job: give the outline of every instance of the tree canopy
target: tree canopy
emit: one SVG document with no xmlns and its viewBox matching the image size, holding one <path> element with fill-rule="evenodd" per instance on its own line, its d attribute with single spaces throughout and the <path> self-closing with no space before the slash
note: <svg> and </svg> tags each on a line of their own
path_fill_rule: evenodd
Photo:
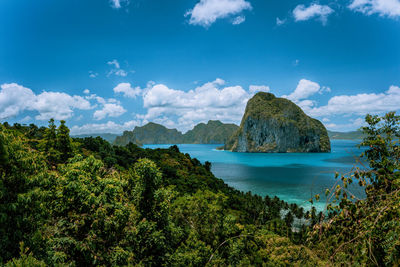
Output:
<svg viewBox="0 0 400 267">
<path fill-rule="evenodd" d="M 125 146 L 113 145 L 99 137 L 71 138 L 64 121 L 57 127 L 54 120 L 50 120 L 48 128 L 3 124 L 0 128 L 0 263 L 9 266 L 119 266 L 130 265 L 161 266 L 238 265 L 295 266 L 364 265 L 395 266 L 400 261 L 400 227 L 399 116 L 390 113 L 383 117 L 366 116 L 367 126 L 362 129 L 366 137 L 360 145 L 366 148 L 360 163 L 350 174 L 338 175 L 338 186 L 325 192 L 330 203 L 325 213 L 318 213 L 314 207 L 308 212 L 294 204 L 289 204 L 276 197 L 264 197 L 234 190 L 212 174 L 210 161 L 203 164 L 198 160 L 180 152 L 176 145 L 166 149 L 143 149 L 131 143 Z M 350 185 L 357 182 L 365 189 L 365 198 L 360 199 L 352 194 Z"/>
</svg>

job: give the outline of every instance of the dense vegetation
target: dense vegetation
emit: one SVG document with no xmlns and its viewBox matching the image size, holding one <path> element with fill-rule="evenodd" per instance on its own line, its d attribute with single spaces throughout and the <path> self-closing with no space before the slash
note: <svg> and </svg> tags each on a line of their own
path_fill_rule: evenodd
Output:
<svg viewBox="0 0 400 267">
<path fill-rule="evenodd" d="M 330 142 L 327 131 L 324 125 L 319 121 L 306 115 L 300 107 L 291 101 L 285 98 L 280 98 L 270 93 L 263 92 L 259 92 L 247 102 L 245 111 L 239 129 L 228 139 L 223 149 L 242 152 L 330 152 Z"/>
<path fill-rule="evenodd" d="M 114 144 L 122 146 L 132 143 L 141 145 L 142 144 L 223 144 L 238 128 L 238 126 L 234 124 L 225 124 L 219 121 L 214 121 L 210 120 L 207 124 L 200 123 L 191 130 L 184 134 L 175 129 L 169 129 L 161 125 L 154 123 L 149 123 L 141 127 L 137 127 L 132 131 L 125 131 L 122 136 L 118 136 L 115 140 Z"/>
<path fill-rule="evenodd" d="M 47 127 L 0 124 L 0 263 L 10 266 L 45 266 L 142 265 L 146 266 L 257 265 L 279 266 L 292 265 L 300 266 L 331 265 L 394 265 L 400 261 L 399 225 L 400 197 L 399 148 L 398 144 L 400 118 L 391 113 L 384 118 L 366 117 L 370 126 L 363 130 L 368 136 L 361 145 L 369 146 L 364 155 L 370 167 L 356 170 L 348 176 L 339 176 L 344 183 L 327 192 L 327 196 L 333 200 L 326 213 L 316 214 L 315 208 L 307 212 L 293 204 L 288 204 L 276 198 L 262 197 L 234 190 L 212 175 L 209 161 L 204 164 L 186 154 L 182 154 L 176 146 L 165 149 L 143 149 L 131 143 L 125 146 L 115 146 L 99 137 L 71 139 L 64 121 L 57 127 L 52 119 Z M 366 199 L 354 199 L 346 186 L 356 180 L 366 188 Z"/>
<path fill-rule="evenodd" d="M 183 139 L 184 137 L 184 143 L 203 144 L 222 144 L 226 142 L 230 137 L 239 127 L 234 124 L 225 124 L 217 120 L 217 121 L 210 120 L 207 124 L 201 123 L 197 125 L 191 130 L 184 134 Z"/>
</svg>

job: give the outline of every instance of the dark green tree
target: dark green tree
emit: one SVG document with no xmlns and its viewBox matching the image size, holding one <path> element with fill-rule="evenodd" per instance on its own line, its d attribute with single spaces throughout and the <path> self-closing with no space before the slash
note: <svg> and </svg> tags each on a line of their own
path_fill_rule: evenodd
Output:
<svg viewBox="0 0 400 267">
<path fill-rule="evenodd" d="M 135 183 L 134 194 L 134 199 L 142 218 L 145 218 L 152 221 L 155 217 L 155 209 L 156 201 L 155 194 L 161 183 L 161 174 L 157 167 L 155 163 L 150 160 L 146 159 L 140 159 L 134 166 L 131 173 L 134 178 L 133 182 Z"/>
<path fill-rule="evenodd" d="M 34 182 L 36 175 L 44 169 L 43 158 L 40 154 L 30 148 L 26 139 L 19 133 L 14 130 L 3 129 L 0 125 L 0 154 L 1 158 L 0 169 L 0 265 L 2 260 L 8 260 L 18 255 L 20 242 L 25 241 L 28 243 L 34 231 L 41 222 L 41 215 L 32 199 L 29 195 L 30 190 L 35 186 Z"/>
<path fill-rule="evenodd" d="M 7 150 L 5 146 L 5 142 L 4 137 L 2 133 L 3 129 L 3 126 L 0 125 L 0 168 L 4 168 L 7 166 L 9 159 L 8 151 Z"/>
<path fill-rule="evenodd" d="M 72 157 L 73 153 L 72 139 L 70 137 L 69 132 L 70 132 L 69 128 L 65 125 L 65 121 L 61 119 L 60 123 L 61 123 L 57 130 L 57 148 L 60 153 L 60 160 L 65 163 L 68 158 Z"/>
<path fill-rule="evenodd" d="M 366 149 L 361 158 L 365 161 L 360 161 L 361 166 L 357 166 L 351 174 L 339 176 L 342 182 L 335 187 L 332 193 L 327 189 L 328 199 L 334 199 L 328 206 L 329 219 L 316 225 L 310 236 L 310 240 L 323 256 L 327 256 L 337 265 L 388 266 L 398 266 L 400 262 L 400 145 L 400 117 L 391 112 L 382 117 L 367 115 L 366 119 L 367 125 L 361 129 L 366 136 L 360 146 Z M 349 186 L 356 181 L 365 191 L 365 197 L 361 198 L 352 193 Z"/>
<path fill-rule="evenodd" d="M 50 164 L 54 165 L 58 163 L 59 162 L 60 154 L 58 150 L 57 149 L 57 127 L 56 127 L 54 119 L 50 119 L 48 128 L 45 130 L 43 138 L 40 143 L 39 145 L 39 149 L 46 153 L 46 157 L 48 160 Z"/>
</svg>

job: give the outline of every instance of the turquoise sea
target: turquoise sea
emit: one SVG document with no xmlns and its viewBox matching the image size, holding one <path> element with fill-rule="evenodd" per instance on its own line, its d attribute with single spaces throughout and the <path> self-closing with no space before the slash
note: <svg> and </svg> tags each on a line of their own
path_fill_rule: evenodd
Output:
<svg viewBox="0 0 400 267">
<path fill-rule="evenodd" d="M 330 188 L 338 181 L 334 177 L 335 172 L 342 174 L 349 172 L 356 164 L 356 158 L 363 152 L 355 146 L 359 143 L 359 141 L 339 140 L 333 140 L 331 143 L 332 149 L 331 153 L 240 153 L 216 150 L 220 145 L 183 144 L 178 146 L 181 152 L 188 153 L 202 162 L 208 161 L 212 163 L 212 171 L 216 177 L 223 179 L 226 183 L 235 188 L 242 191 L 251 191 L 252 193 L 262 195 L 276 196 L 290 203 L 295 203 L 307 209 L 311 208 L 311 204 L 308 200 L 315 194 L 321 194 L 321 199 L 319 203 L 314 204 L 318 210 L 323 210 L 325 207 L 324 193 L 326 188 Z M 145 148 L 167 148 L 171 146 L 169 143 L 165 145 L 144 145 Z M 363 194 L 358 186 L 354 186 L 350 189 L 357 195 Z"/>
</svg>

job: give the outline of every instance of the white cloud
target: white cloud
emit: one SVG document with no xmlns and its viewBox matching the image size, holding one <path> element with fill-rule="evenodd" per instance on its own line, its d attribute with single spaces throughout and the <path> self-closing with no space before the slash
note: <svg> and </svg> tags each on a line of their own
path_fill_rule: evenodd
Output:
<svg viewBox="0 0 400 267">
<path fill-rule="evenodd" d="M 117 76 L 126 77 L 128 74 L 128 72 L 122 69 L 118 69 L 120 70 L 113 70 L 109 73 L 111 74 L 113 73 Z"/>
<path fill-rule="evenodd" d="M 324 91 L 330 91 L 330 89 L 326 87 L 321 87 L 318 83 L 305 79 L 301 79 L 298 84 L 294 92 L 287 96 L 285 96 L 287 95 L 281 96 L 293 101 L 298 101 L 302 99 L 305 99 L 316 93 L 321 93 Z"/>
<path fill-rule="evenodd" d="M 335 131 L 342 131 L 346 132 L 346 131 L 359 129 L 361 127 L 366 125 L 365 119 L 363 118 L 357 118 L 355 119 L 350 119 L 348 123 L 341 124 L 331 123 L 325 124 L 325 125 L 328 130 Z"/>
<path fill-rule="evenodd" d="M 253 94 L 257 92 L 270 92 L 270 88 L 269 86 L 261 85 L 250 85 L 249 87 L 249 91 L 252 95 Z"/>
<path fill-rule="evenodd" d="M 129 0 L 109 0 L 112 7 L 116 9 L 120 9 L 121 8 L 123 3 L 126 3 L 126 5 L 129 4 Z"/>
<path fill-rule="evenodd" d="M 190 16 L 189 23 L 193 25 L 199 25 L 204 27 L 208 27 L 214 23 L 217 19 L 221 18 L 225 18 L 239 14 L 245 10 L 251 10 L 252 8 L 251 4 L 247 1 L 243 0 L 200 0 L 193 9 L 189 10 L 184 16 Z"/>
<path fill-rule="evenodd" d="M 276 19 L 276 25 L 279 26 L 280 26 L 286 23 L 287 20 L 285 19 L 280 19 L 278 16 Z"/>
<path fill-rule="evenodd" d="M 398 17 L 400 16 L 400 1 L 398 0 L 353 0 L 351 4 L 347 7 L 352 10 L 363 13 L 367 15 L 377 14 L 381 16 L 385 16 L 393 18 Z"/>
<path fill-rule="evenodd" d="M 4 119 L 16 116 L 25 111 L 36 111 L 39 113 L 35 118 L 38 120 L 46 120 L 52 118 L 59 120 L 70 118 L 73 114 L 74 109 L 87 110 L 92 108 L 89 102 L 81 96 L 72 96 L 65 93 L 55 92 L 43 92 L 37 96 L 32 90 L 12 82 L 11 84 L 5 84 L 1 85 L 0 98 L 0 119 Z"/>
<path fill-rule="evenodd" d="M 113 65 L 115 68 L 120 69 L 120 65 L 118 61 L 115 59 L 106 63 L 109 65 Z"/>
<path fill-rule="evenodd" d="M 96 110 L 93 115 L 94 119 L 99 120 L 106 118 L 107 116 L 110 117 L 118 117 L 125 113 L 126 111 L 121 105 L 113 103 L 108 103 L 104 104 L 102 109 L 100 110 Z"/>
<path fill-rule="evenodd" d="M 33 110 L 33 104 L 35 100 L 35 95 L 31 89 L 22 86 L 15 83 L 5 84 L 1 85 L 0 98 L 0 119 L 3 119 L 15 116 L 26 110 Z"/>
<path fill-rule="evenodd" d="M 334 12 L 334 10 L 328 6 L 326 5 L 322 5 L 316 4 L 314 3 L 307 7 L 303 5 L 298 5 L 293 11 L 293 15 L 295 19 L 295 21 L 305 21 L 314 18 L 319 18 L 324 25 L 327 21 L 328 16 Z"/>
<path fill-rule="evenodd" d="M 89 71 L 89 77 L 92 78 L 96 78 L 98 75 L 98 73 L 91 71 Z"/>
<path fill-rule="evenodd" d="M 387 90 L 387 94 L 391 94 L 398 95 L 400 94 L 400 87 L 392 85 L 391 87 L 390 85 L 388 92 Z"/>
<path fill-rule="evenodd" d="M 88 110 L 92 108 L 90 104 L 87 100 L 80 96 L 71 96 L 65 93 L 57 92 L 44 92 L 37 96 L 33 106 L 34 110 L 38 111 L 40 113 L 35 118 L 38 120 L 47 120 L 51 118 L 58 120 L 64 120 L 72 117 L 74 109 L 84 110 Z"/>
<path fill-rule="evenodd" d="M 357 115 L 376 114 L 380 114 L 392 111 L 398 111 L 400 108 L 400 88 L 396 86 L 391 86 L 388 91 L 379 94 L 375 93 L 367 94 L 366 93 L 353 95 L 341 95 L 332 97 L 325 106 L 315 107 L 305 111 L 312 116 L 346 115 Z"/>
<path fill-rule="evenodd" d="M 90 90 L 88 89 L 86 89 L 82 92 L 85 94 L 90 94 Z"/>
<path fill-rule="evenodd" d="M 136 96 L 140 95 L 142 91 L 140 88 L 141 87 L 137 87 L 133 88 L 130 83 L 121 83 L 119 84 L 112 90 L 116 93 L 123 93 L 124 97 L 132 98 L 136 98 Z"/>
<path fill-rule="evenodd" d="M 245 22 L 245 17 L 243 16 L 239 16 L 235 18 L 232 22 L 233 25 L 238 25 L 244 22 Z"/>
<path fill-rule="evenodd" d="M 71 129 L 71 134 L 74 135 L 84 134 L 105 133 L 109 133 L 120 134 L 124 131 L 129 130 L 133 130 L 134 127 L 142 125 L 140 120 L 134 120 L 119 124 L 112 121 L 108 121 L 107 123 L 93 124 L 87 124 L 80 126 L 73 126 Z"/>
<path fill-rule="evenodd" d="M 113 7 L 119 9 L 117 8 L 121 8 L 120 0 L 111 0 L 111 3 Z"/>
<path fill-rule="evenodd" d="M 238 123 L 242 117 L 247 100 L 252 96 L 240 86 L 222 87 L 226 83 L 221 79 L 214 80 L 187 92 L 169 88 L 165 85 L 161 84 L 156 84 L 144 94 L 144 107 L 148 109 L 146 114 L 137 117 L 149 121 L 155 121 L 155 119 L 165 118 L 174 119 L 176 127 L 183 131 L 188 130 L 200 121 L 207 121 L 211 119 L 217 119 L 226 122 L 233 122 Z"/>
<path fill-rule="evenodd" d="M 106 63 L 114 68 L 112 69 L 108 72 L 107 76 L 113 75 L 124 77 L 128 76 L 129 72 L 135 72 L 133 71 L 127 71 L 121 68 L 120 63 L 115 59 Z"/>
</svg>

